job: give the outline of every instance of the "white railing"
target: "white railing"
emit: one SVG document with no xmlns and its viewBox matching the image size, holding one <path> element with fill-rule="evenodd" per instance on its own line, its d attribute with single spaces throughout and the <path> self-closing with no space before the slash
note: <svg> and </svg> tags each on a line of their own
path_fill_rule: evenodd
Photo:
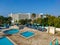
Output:
<svg viewBox="0 0 60 45">
<path fill-rule="evenodd" d="M 56 28 L 56 31 L 60 31 L 60 28 Z"/>
</svg>

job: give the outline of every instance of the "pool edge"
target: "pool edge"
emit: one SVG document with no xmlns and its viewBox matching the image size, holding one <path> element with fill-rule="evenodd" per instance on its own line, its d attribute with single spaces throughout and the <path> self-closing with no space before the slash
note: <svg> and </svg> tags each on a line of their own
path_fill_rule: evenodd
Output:
<svg viewBox="0 0 60 45">
<path fill-rule="evenodd" d="M 20 34 L 20 36 L 26 39 L 28 39 L 34 37 L 35 35 L 35 33 L 33 31 L 34 35 L 31 36 L 26 38 L 26 37 L 21 35 L 22 31 Z M 26 32 L 25 30 L 24 32 Z M 32 32 L 31 30 L 30 32 Z"/>
<path fill-rule="evenodd" d="M 15 42 L 8 37 L 5 38 L 7 38 L 15 45 L 17 45 Z"/>
</svg>

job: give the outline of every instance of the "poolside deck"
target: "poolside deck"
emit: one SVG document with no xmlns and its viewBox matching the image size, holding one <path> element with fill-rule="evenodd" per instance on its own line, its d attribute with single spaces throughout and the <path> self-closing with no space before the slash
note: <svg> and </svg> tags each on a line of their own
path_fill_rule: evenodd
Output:
<svg viewBox="0 0 60 45">
<path fill-rule="evenodd" d="M 50 42 L 53 38 L 53 36 L 48 34 L 45 32 L 41 32 L 37 30 L 25 27 L 22 31 L 21 29 L 20 32 L 18 34 L 9 36 L 7 36 L 19 45 L 49 45 Z M 20 36 L 20 33 L 25 31 L 29 31 L 27 30 L 35 32 L 35 36 L 32 37 L 28 39 L 26 39 Z"/>
</svg>

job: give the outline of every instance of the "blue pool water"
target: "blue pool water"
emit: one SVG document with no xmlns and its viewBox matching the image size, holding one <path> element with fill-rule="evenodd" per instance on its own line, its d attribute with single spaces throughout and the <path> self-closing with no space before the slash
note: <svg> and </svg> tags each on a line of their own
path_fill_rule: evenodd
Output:
<svg viewBox="0 0 60 45">
<path fill-rule="evenodd" d="M 26 38 L 30 38 L 30 37 L 34 36 L 34 32 L 26 31 L 27 32 L 22 32 L 21 35 Z"/>
<path fill-rule="evenodd" d="M 12 29 L 4 31 L 5 34 L 15 34 L 19 32 L 19 30 L 17 29 Z"/>
<path fill-rule="evenodd" d="M 0 45 L 14 45 L 10 40 L 5 37 L 1 38 L 0 39 Z"/>
</svg>

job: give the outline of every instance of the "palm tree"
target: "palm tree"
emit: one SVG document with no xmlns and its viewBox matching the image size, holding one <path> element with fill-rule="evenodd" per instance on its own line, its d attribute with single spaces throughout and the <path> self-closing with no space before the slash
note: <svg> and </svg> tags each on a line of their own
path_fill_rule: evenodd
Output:
<svg viewBox="0 0 60 45">
<path fill-rule="evenodd" d="M 8 17 L 8 21 L 9 19 L 11 22 L 12 18 L 13 17 Z"/>
<path fill-rule="evenodd" d="M 11 22 L 12 18 L 10 17 L 7 18 L 7 23 L 10 24 L 11 24 Z"/>
<path fill-rule="evenodd" d="M 32 18 L 33 20 L 36 16 L 35 12 L 34 14 L 33 12 L 31 16 Z"/>
</svg>

